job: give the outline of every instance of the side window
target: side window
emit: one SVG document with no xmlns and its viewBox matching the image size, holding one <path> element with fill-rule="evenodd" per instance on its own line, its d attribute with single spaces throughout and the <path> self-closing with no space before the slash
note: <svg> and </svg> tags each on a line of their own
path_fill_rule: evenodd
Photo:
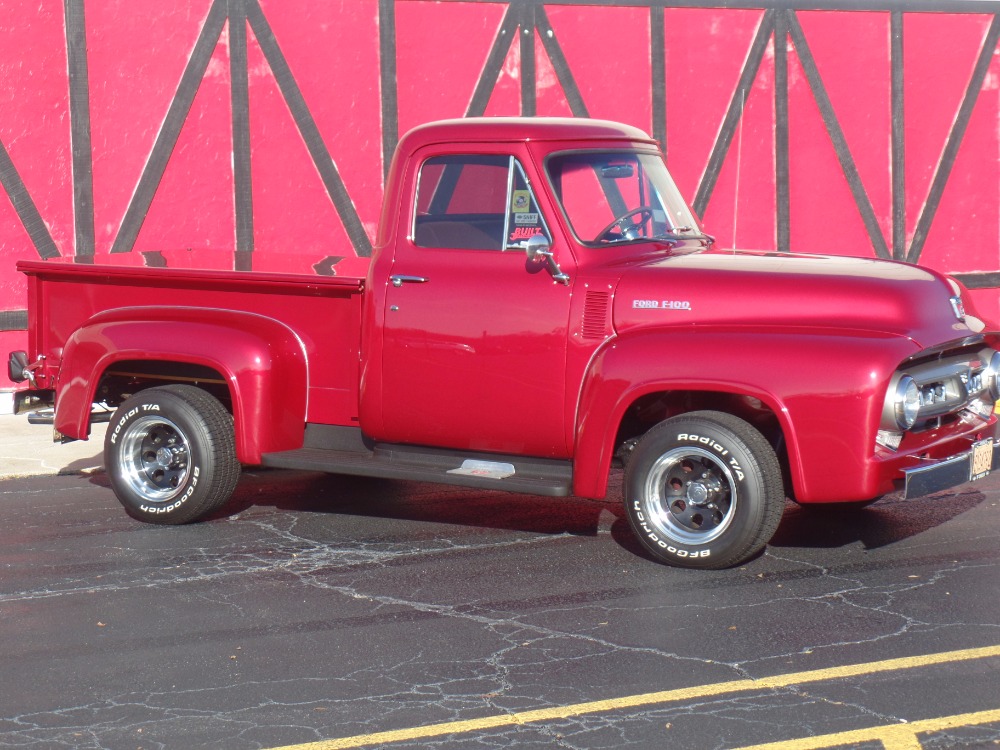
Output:
<svg viewBox="0 0 1000 750">
<path fill-rule="evenodd" d="M 501 155 L 447 155 L 428 159 L 421 167 L 418 179 L 414 233 L 415 244 L 421 247 L 502 250 L 506 215 L 506 205 L 509 186 L 510 157 Z"/>
<path fill-rule="evenodd" d="M 421 165 L 417 183 L 416 206 L 412 236 L 417 247 L 492 250 L 523 249 L 530 237 L 541 233 L 551 238 L 521 165 L 510 155 L 470 155 L 462 154 L 432 157 Z"/>
<path fill-rule="evenodd" d="M 506 249 L 521 249 L 525 247 L 528 239 L 536 235 L 544 235 L 551 243 L 551 237 L 525 175 L 521 166 L 516 160 L 513 160 L 513 177 L 507 227 L 507 238 Z"/>
</svg>

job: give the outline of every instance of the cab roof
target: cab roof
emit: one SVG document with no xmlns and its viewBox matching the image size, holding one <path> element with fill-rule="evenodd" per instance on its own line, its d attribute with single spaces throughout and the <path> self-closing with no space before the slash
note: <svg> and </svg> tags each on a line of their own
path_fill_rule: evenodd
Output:
<svg viewBox="0 0 1000 750">
<path fill-rule="evenodd" d="M 654 143 L 653 139 L 639 128 L 612 121 L 582 118 L 504 117 L 479 117 L 438 121 L 419 126 L 408 132 L 400 143 L 400 150 L 412 151 L 427 145 L 441 143 L 486 142 L 568 141 L 595 140 L 623 140 Z"/>
</svg>

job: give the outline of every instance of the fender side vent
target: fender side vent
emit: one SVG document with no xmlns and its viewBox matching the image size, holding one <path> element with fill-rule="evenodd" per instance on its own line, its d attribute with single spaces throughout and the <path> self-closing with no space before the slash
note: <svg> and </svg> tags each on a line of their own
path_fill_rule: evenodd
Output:
<svg viewBox="0 0 1000 750">
<path fill-rule="evenodd" d="M 608 335 L 609 329 L 608 315 L 610 306 L 610 293 L 606 292 L 588 290 L 586 294 L 582 327 L 582 335 L 584 339 L 604 339 Z"/>
</svg>

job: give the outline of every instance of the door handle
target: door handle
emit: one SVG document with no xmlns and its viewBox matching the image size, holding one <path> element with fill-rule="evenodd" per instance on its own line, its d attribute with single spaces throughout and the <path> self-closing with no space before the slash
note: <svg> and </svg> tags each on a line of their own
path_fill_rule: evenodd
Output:
<svg viewBox="0 0 1000 750">
<path fill-rule="evenodd" d="M 429 281 L 428 278 L 419 276 L 401 275 L 391 275 L 389 278 L 394 287 L 401 287 L 403 283 L 425 283 Z"/>
</svg>

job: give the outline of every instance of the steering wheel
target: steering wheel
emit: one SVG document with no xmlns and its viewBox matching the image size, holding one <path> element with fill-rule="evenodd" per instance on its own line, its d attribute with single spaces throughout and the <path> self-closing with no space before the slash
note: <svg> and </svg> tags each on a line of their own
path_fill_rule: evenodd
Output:
<svg viewBox="0 0 1000 750">
<path fill-rule="evenodd" d="M 653 209 L 647 206 L 640 206 L 617 217 L 597 234 L 597 240 L 610 242 L 616 239 L 638 239 L 638 230 L 646 224 L 654 214 Z M 629 222 L 625 221 L 634 216 L 640 216 L 642 220 Z M 619 233 L 617 236 L 611 233 L 617 228 Z"/>
</svg>

